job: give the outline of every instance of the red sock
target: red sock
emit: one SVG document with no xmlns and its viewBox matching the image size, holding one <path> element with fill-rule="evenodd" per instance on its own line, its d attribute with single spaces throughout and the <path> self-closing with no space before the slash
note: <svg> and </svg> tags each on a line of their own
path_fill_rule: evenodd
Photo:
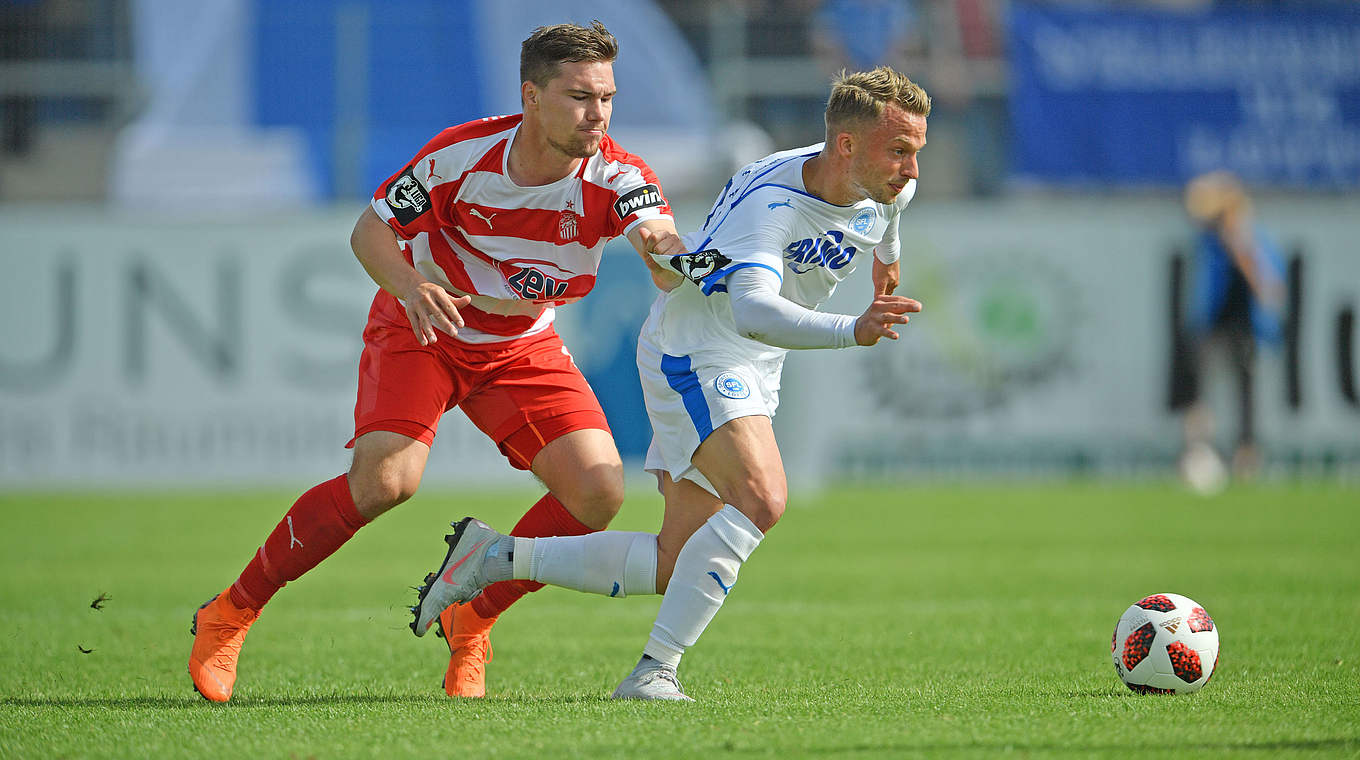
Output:
<svg viewBox="0 0 1360 760">
<path fill-rule="evenodd" d="M 525 537 L 581 535 L 598 531 L 577 520 L 550 492 L 529 509 L 511 531 L 511 535 Z M 471 602 L 473 609 L 480 617 L 487 618 L 497 616 L 528 592 L 539 590 L 545 584 L 526 580 L 513 580 L 493 583 Z"/>
<path fill-rule="evenodd" d="M 278 590 L 319 564 L 353 536 L 368 521 L 359 514 L 351 496 L 346 474 L 314 487 L 302 495 L 274 529 L 230 589 L 231 601 L 237 606 L 260 610 Z"/>
</svg>

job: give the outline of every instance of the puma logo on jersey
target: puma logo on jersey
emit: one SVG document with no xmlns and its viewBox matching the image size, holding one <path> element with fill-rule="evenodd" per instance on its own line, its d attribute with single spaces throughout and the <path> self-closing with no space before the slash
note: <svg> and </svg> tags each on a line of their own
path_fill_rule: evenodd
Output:
<svg viewBox="0 0 1360 760">
<path fill-rule="evenodd" d="M 772 210 L 778 207 L 782 206 L 792 208 L 791 199 L 787 199 L 784 201 L 767 204 L 768 208 Z"/>
<path fill-rule="evenodd" d="M 622 167 L 612 175 L 605 179 L 606 184 L 610 184 L 616 179 L 623 173 L 627 170 L 627 167 Z"/>
<path fill-rule="evenodd" d="M 498 213 L 493 213 L 490 217 L 486 216 L 476 208 L 471 208 L 469 214 L 483 221 L 487 225 L 488 229 L 494 229 L 492 220 Z"/>
<path fill-rule="evenodd" d="M 435 164 L 436 160 L 430 157 L 427 172 L 427 184 L 436 178 L 440 180 L 444 179 L 443 177 L 435 172 Z"/>
</svg>

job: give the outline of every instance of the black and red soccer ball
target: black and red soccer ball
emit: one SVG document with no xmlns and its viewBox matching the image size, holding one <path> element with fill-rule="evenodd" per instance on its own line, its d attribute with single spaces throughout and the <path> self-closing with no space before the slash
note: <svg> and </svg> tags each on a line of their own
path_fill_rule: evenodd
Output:
<svg viewBox="0 0 1360 760">
<path fill-rule="evenodd" d="M 1217 626 L 1202 606 L 1187 597 L 1172 593 L 1162 593 L 1148 596 L 1131 605 L 1118 620 L 1111 643 L 1111 654 L 1118 675 L 1129 688 L 1139 693 L 1187 693 L 1197 691 L 1209 681 L 1216 665 L 1219 653 L 1219 636 Z"/>
</svg>

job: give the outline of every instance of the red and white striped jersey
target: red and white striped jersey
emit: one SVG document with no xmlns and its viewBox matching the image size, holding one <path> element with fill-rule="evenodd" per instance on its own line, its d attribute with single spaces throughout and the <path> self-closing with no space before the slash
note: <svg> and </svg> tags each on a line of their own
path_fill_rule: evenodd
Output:
<svg viewBox="0 0 1360 760">
<path fill-rule="evenodd" d="M 671 212 L 653 172 L 639 157 L 629 154 L 606 135 L 598 152 L 567 177 L 544 186 L 522 187 L 511 181 L 507 169 L 509 148 L 523 117 L 519 115 L 486 118 L 445 129 L 422 149 L 408 165 L 376 189 L 371 205 L 377 214 L 395 230 L 410 261 L 423 276 L 453 292 L 472 296 L 471 306 L 459 310 L 467 323 L 458 338 L 470 342 L 502 341 L 545 330 L 553 320 L 553 306 L 577 300 L 592 290 L 605 242 L 626 233 L 643 220 L 670 217 Z"/>
</svg>

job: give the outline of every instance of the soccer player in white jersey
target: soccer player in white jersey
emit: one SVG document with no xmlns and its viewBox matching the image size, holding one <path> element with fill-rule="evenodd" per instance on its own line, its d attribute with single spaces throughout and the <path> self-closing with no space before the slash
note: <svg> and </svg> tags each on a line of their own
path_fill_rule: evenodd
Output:
<svg viewBox="0 0 1360 760">
<path fill-rule="evenodd" d="M 426 579 L 426 617 L 450 601 L 472 598 L 489 582 L 518 577 L 614 597 L 665 592 L 643 659 L 613 693 L 616 698 L 686 700 L 676 670 L 684 651 L 695 643 L 736 582 L 739 569 L 784 511 L 787 481 L 771 423 L 777 405 L 782 363 L 788 350 L 876 345 L 882 338 L 898 339 L 897 330 L 922 304 L 893 294 L 900 280 L 898 219 L 916 192 L 917 153 L 924 147 L 930 100 L 922 88 L 891 68 L 843 75 L 834 83 L 825 114 L 826 142 L 805 148 L 777 153 L 743 168 L 725 187 L 699 231 L 684 238 L 690 252 L 667 261 L 695 283 L 659 295 L 640 334 L 637 356 L 646 404 L 654 435 L 645 466 L 656 474 L 667 506 L 659 535 L 608 531 L 585 536 L 528 539 L 504 536 L 470 517 L 457 524 L 443 565 Z M 816 312 L 857 265 L 871 259 L 873 299 L 861 316 Z"/>
<path fill-rule="evenodd" d="M 674 287 L 680 276 L 663 270 L 651 254 L 685 251 L 652 169 L 607 137 L 615 88 L 612 67 L 618 43 L 597 21 L 589 27 L 566 24 L 539 28 L 522 44 L 522 114 L 473 121 L 443 131 L 376 191 L 350 236 L 354 253 L 379 287 L 365 329 L 355 410 L 354 457 L 349 471 L 304 493 L 280 520 L 233 584 L 195 612 L 189 669 L 195 689 L 212 702 L 231 699 L 239 655 L 247 631 L 276 592 L 320 563 L 373 519 L 415 494 L 440 417 L 456 405 L 491 438 L 513 467 L 532 471 L 549 489 L 511 532 L 531 536 L 580 534 L 605 528 L 623 498 L 622 464 L 600 405 L 552 326 L 554 307 L 584 297 L 592 288 L 605 242 L 623 235 L 637 248 L 659 287 Z M 435 611 L 451 655 L 443 686 L 450 696 L 482 697 L 490 628 L 499 613 L 538 583 L 514 582 L 492 589 L 474 604 Z"/>
</svg>

